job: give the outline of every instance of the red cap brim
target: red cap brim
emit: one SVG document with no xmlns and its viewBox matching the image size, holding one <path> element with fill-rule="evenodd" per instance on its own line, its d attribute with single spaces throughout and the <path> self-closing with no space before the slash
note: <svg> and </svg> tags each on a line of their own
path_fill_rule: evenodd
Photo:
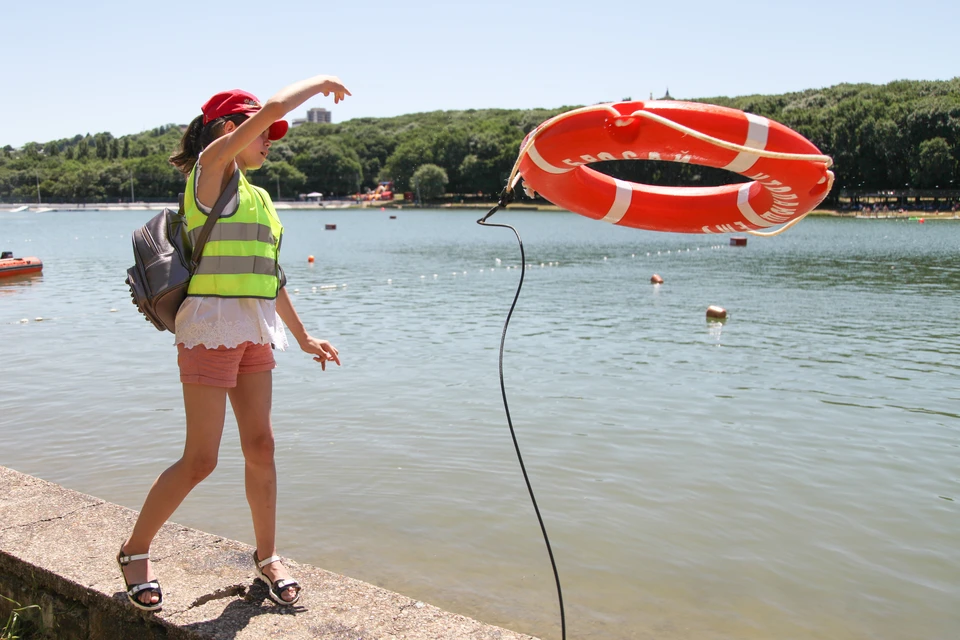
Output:
<svg viewBox="0 0 960 640">
<path fill-rule="evenodd" d="M 271 125 L 268 131 L 268 136 L 270 140 L 279 140 L 285 136 L 289 128 L 288 122 L 284 120 L 278 120 Z"/>
</svg>

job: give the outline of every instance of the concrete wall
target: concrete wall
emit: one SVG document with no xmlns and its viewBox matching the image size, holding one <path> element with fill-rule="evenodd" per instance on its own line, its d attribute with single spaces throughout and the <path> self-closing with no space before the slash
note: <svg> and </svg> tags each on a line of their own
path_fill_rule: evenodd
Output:
<svg viewBox="0 0 960 640">
<path fill-rule="evenodd" d="M 91 639 L 104 640 L 206 638 L 229 639 L 292 638 L 368 639 L 532 640 L 536 639 L 467 618 L 371 585 L 304 564 L 285 561 L 294 576 L 306 587 L 297 607 L 278 607 L 268 598 L 266 586 L 255 580 L 251 546 L 171 523 L 164 525 L 151 550 L 164 593 L 163 612 L 145 614 L 126 602 L 122 578 L 114 556 L 134 523 L 136 512 L 0 466 L 0 594 L 22 604 L 39 604 L 40 612 L 33 610 L 26 616 L 49 637 L 60 640 Z M 1 624 L 12 606 L 0 598 Z"/>
</svg>

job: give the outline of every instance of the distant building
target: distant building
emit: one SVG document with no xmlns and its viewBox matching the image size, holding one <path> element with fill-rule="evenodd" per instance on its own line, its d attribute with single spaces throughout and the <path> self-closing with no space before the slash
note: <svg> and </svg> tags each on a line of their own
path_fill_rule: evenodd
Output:
<svg viewBox="0 0 960 640">
<path fill-rule="evenodd" d="M 332 113 L 324 108 L 312 108 L 307 111 L 307 117 L 304 119 L 296 119 L 291 122 L 291 127 L 295 127 L 308 122 L 311 123 L 332 123 Z"/>
<path fill-rule="evenodd" d="M 307 111 L 307 122 L 316 123 L 332 123 L 332 113 L 324 108 L 312 108 Z"/>
</svg>

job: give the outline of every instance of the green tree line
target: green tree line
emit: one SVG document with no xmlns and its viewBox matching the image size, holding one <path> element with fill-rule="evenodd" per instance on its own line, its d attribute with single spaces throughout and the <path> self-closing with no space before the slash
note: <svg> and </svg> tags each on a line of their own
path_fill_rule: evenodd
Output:
<svg viewBox="0 0 960 640">
<path fill-rule="evenodd" d="M 524 136 L 539 123 L 572 107 L 554 109 L 437 111 L 386 118 L 361 118 L 334 124 L 305 124 L 292 130 L 274 146 L 264 168 L 251 174 L 252 181 L 284 200 L 312 190 L 341 197 L 374 188 L 380 180 L 392 180 L 396 191 L 413 190 L 413 177 L 423 165 L 436 165 L 445 174 L 445 192 L 459 194 L 498 194 L 509 175 Z M 835 160 L 836 184 L 834 194 L 843 189 L 884 190 L 912 188 L 960 188 L 960 77 L 947 81 L 897 81 L 885 85 L 847 84 L 778 95 L 704 98 L 698 101 L 732 107 L 771 118 L 801 133 Z M 184 180 L 166 160 L 180 142 L 181 126 L 170 124 L 140 134 L 118 137 L 103 133 L 0 149 L 0 202 L 24 202 L 41 201 L 60 202 L 112 202 L 131 199 L 175 201 Z M 598 162 L 597 169 L 624 179 L 663 185 L 728 183 L 739 178 L 728 172 L 679 163 L 642 161 Z M 437 177 L 429 184 L 444 183 L 432 167 L 420 175 Z"/>
</svg>

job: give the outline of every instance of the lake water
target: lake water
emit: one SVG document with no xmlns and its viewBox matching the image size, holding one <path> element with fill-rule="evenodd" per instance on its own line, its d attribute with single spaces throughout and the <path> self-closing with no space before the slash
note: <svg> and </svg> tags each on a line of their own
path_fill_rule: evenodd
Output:
<svg viewBox="0 0 960 640">
<path fill-rule="evenodd" d="M 556 556 L 563 586 L 570 639 L 955 639 L 960 634 L 960 222 L 810 219 L 775 239 L 750 238 L 747 248 L 730 247 L 726 236 L 681 236 L 614 227 L 571 214 L 506 211 L 490 220 L 518 226 L 531 267 L 508 334 L 504 368 L 511 413 Z M 309 357 L 293 350 L 277 354 L 274 415 L 280 483 L 279 552 L 496 624 L 547 638 L 559 638 L 559 616 L 552 571 L 509 436 L 498 387 L 497 357 L 502 324 L 519 278 L 517 245 L 510 231 L 476 226 L 480 212 L 382 211 L 282 211 L 286 228 L 282 256 L 297 307 L 310 330 L 339 347 L 344 366 L 323 373 Z M 132 261 L 129 234 L 153 212 L 0 213 L 0 248 L 44 259 L 43 276 L 0 282 L 0 336 L 3 370 L 0 392 L 0 464 L 137 509 L 153 479 L 182 451 L 183 414 L 172 336 L 157 332 L 135 312 L 122 279 Z M 242 456 L 230 421 L 216 472 L 193 493 L 173 519 L 230 538 L 254 541 L 242 487 Z M 729 310 L 726 324 L 706 323 L 705 308 L 713 303 Z M 655 271 L 666 280 L 660 287 L 648 284 Z"/>
</svg>

